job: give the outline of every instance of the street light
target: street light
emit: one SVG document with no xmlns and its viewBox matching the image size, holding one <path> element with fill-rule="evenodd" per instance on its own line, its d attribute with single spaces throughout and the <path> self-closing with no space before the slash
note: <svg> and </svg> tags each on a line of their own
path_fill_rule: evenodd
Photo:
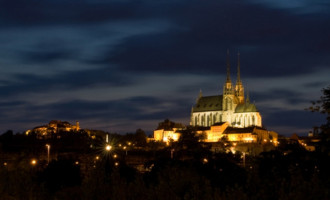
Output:
<svg viewBox="0 0 330 200">
<path fill-rule="evenodd" d="M 125 146 L 123 148 L 126 152 L 126 156 L 127 154 L 127 147 Z"/>
<path fill-rule="evenodd" d="M 47 150 L 47 162 L 49 165 L 50 159 L 50 145 L 48 144 L 46 144 Z"/>
<path fill-rule="evenodd" d="M 107 150 L 105 151 L 110 151 L 112 148 L 112 146 L 108 144 L 109 145 L 106 145 L 105 149 Z"/>
<path fill-rule="evenodd" d="M 32 159 L 31 161 L 31 165 L 33 165 L 33 166 L 37 164 L 37 160 L 36 159 Z"/>
</svg>

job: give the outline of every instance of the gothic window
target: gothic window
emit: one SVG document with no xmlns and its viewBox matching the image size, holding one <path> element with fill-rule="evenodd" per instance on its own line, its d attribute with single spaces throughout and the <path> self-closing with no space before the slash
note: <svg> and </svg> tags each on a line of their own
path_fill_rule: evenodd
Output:
<svg viewBox="0 0 330 200">
<path fill-rule="evenodd" d="M 205 116 L 202 116 L 201 121 L 201 125 L 204 126 L 205 124 Z"/>
<path fill-rule="evenodd" d="M 212 125 L 214 123 L 212 115 L 212 112 L 209 117 L 210 124 L 208 125 Z"/>
<path fill-rule="evenodd" d="M 216 123 L 217 121 L 216 117 L 217 119 L 217 115 L 216 113 L 213 117 L 213 123 Z"/>
<path fill-rule="evenodd" d="M 230 98 L 228 104 L 229 102 L 228 106 L 228 109 L 231 110 L 232 110 L 232 100 Z"/>
<path fill-rule="evenodd" d="M 225 110 L 229 109 L 227 108 L 228 102 L 228 98 L 225 99 L 224 110 Z"/>
<path fill-rule="evenodd" d="M 196 115 L 195 118 L 195 125 L 198 125 L 198 120 Z"/>
<path fill-rule="evenodd" d="M 207 119 L 207 126 L 210 126 L 210 116 L 208 114 Z"/>
<path fill-rule="evenodd" d="M 256 125 L 255 120 L 255 116 L 252 116 L 252 124 L 255 125 Z"/>
<path fill-rule="evenodd" d="M 225 110 L 232 110 L 232 99 L 230 98 L 226 98 L 225 101 Z"/>
</svg>

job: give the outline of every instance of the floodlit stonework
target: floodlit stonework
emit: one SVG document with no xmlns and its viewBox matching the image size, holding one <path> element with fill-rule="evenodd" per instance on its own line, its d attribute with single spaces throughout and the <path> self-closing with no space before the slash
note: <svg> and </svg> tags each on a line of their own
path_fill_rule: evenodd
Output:
<svg viewBox="0 0 330 200">
<path fill-rule="evenodd" d="M 154 138 L 152 138 L 156 141 L 170 142 L 171 141 L 178 141 L 178 140 L 180 136 L 180 131 L 185 129 L 185 126 L 179 123 L 175 123 L 167 119 L 163 122 L 160 122 L 157 128 L 154 132 Z"/>
</svg>

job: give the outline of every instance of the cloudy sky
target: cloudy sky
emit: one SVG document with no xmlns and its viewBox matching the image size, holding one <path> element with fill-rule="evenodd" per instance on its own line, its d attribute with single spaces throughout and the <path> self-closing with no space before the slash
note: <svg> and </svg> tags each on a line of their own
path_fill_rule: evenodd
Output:
<svg viewBox="0 0 330 200">
<path fill-rule="evenodd" d="M 330 2 L 326 0 L 241 0 L 234 1 L 216 0 L 68 0 L 15 0 L 1 0 L 0 5 L 0 134 L 9 129 L 19 132 L 47 123 L 52 119 L 64 120 L 73 123 L 78 119 L 82 128 L 97 129 L 120 133 L 135 132 L 136 128 L 141 128 L 149 133 L 157 127 L 157 123 L 167 118 L 173 121 L 188 124 L 191 109 L 201 88 L 204 96 L 221 94 L 226 72 L 226 52 L 228 48 L 231 52 L 232 80 L 236 80 L 237 51 L 241 53 L 241 77 L 244 85 L 249 92 L 251 100 L 255 102 L 263 118 L 263 124 L 269 129 L 288 136 L 294 133 L 305 135 L 314 126 L 323 124 L 325 116 L 304 111 L 311 101 L 320 98 L 322 88 L 330 85 Z"/>
</svg>

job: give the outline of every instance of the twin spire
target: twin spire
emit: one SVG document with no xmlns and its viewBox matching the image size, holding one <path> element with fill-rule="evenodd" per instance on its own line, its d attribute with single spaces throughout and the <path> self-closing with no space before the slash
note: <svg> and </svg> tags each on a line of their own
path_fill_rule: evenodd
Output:
<svg viewBox="0 0 330 200">
<path fill-rule="evenodd" d="M 243 103 L 244 101 L 244 89 L 240 76 L 240 55 L 239 51 L 238 54 L 237 73 L 237 78 L 235 87 L 233 87 L 230 76 L 230 57 L 229 50 L 227 50 L 227 73 L 226 82 L 224 86 L 223 94 L 226 95 L 235 95 L 237 98 L 239 103 Z"/>
<path fill-rule="evenodd" d="M 241 83 L 240 76 L 240 54 L 238 51 L 238 59 L 237 72 L 237 83 Z"/>
<path fill-rule="evenodd" d="M 227 49 L 227 76 L 226 83 L 231 83 L 230 74 L 230 58 L 229 49 Z"/>
<path fill-rule="evenodd" d="M 230 58 L 229 49 L 227 49 L 227 63 L 226 61 L 227 65 L 226 64 L 227 68 L 227 74 L 226 83 L 231 83 L 230 72 Z M 236 84 L 242 84 L 240 77 L 240 54 L 238 51 L 238 57 L 237 72 L 237 79 Z"/>
</svg>

